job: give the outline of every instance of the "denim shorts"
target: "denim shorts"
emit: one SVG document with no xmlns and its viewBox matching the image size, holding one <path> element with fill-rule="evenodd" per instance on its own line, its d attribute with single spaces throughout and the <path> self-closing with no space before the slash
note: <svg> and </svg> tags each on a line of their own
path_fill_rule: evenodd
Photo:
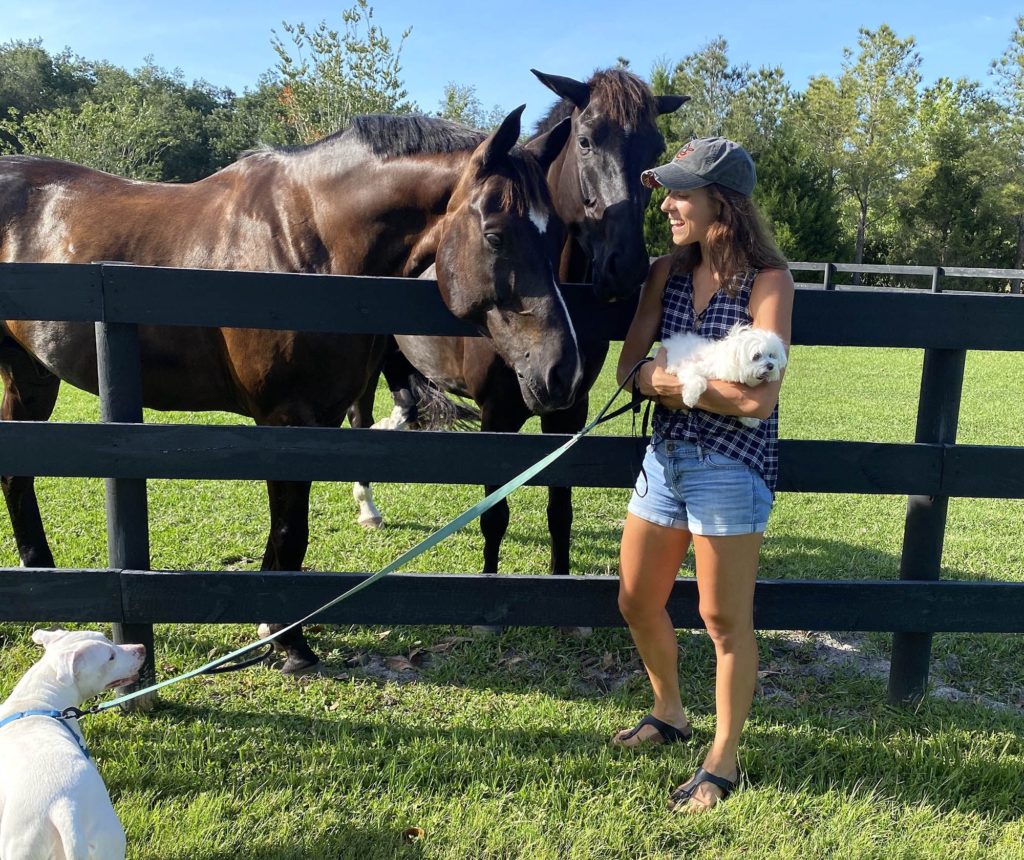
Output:
<svg viewBox="0 0 1024 860">
<path fill-rule="evenodd" d="M 687 530 L 694 534 L 709 536 L 739 535 L 765 532 L 774 497 L 759 473 L 744 463 L 692 443 L 665 439 L 655 435 L 647 450 L 628 508 L 630 513 L 657 525 Z"/>
</svg>

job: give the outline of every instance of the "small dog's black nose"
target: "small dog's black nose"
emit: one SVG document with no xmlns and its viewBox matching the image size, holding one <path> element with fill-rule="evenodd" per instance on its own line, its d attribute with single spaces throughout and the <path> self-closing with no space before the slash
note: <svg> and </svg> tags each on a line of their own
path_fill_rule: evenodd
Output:
<svg viewBox="0 0 1024 860">
<path fill-rule="evenodd" d="M 766 368 L 769 372 L 770 371 L 774 369 L 774 364 L 770 362 L 766 362 Z"/>
</svg>

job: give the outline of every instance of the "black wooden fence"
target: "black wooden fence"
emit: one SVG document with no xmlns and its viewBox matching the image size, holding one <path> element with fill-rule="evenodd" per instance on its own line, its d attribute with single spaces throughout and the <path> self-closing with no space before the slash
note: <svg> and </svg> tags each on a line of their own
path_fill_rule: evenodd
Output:
<svg viewBox="0 0 1024 860">
<path fill-rule="evenodd" d="M 150 571 L 145 482 L 148 478 L 258 479 L 500 484 L 554 448 L 563 437 L 220 426 L 142 425 L 138 324 L 251 327 L 325 331 L 474 334 L 445 310 L 435 291 L 422 281 L 150 268 L 111 264 L 78 265 L 0 264 L 0 318 L 95 322 L 104 425 L 0 422 L 0 474 L 107 477 L 109 568 L 101 570 L 0 569 L 0 619 L 22 621 L 114 622 L 117 638 L 152 645 L 152 623 L 221 623 L 295 620 L 365 577 L 366 573 Z M 948 498 L 952 497 L 1024 498 L 1024 447 L 957 445 L 955 440 L 966 350 L 1024 350 L 1024 299 L 995 294 L 799 288 L 795 306 L 793 341 L 798 344 L 920 348 L 925 352 L 915 443 L 782 440 L 780 491 L 907 495 L 908 503 L 899 581 L 759 581 L 755 599 L 755 624 L 761 629 L 895 631 L 889 694 L 894 703 L 919 697 L 925 689 L 932 633 L 940 631 L 1024 632 L 1024 583 L 939 581 Z M 616 577 L 483 576 L 452 573 L 395 574 L 324 614 L 325 623 L 407 624 L 620 625 Z M 600 487 L 631 487 L 634 440 L 605 436 L 584 439 L 532 483 Z M 564 294 L 577 329 L 622 339 L 633 308 L 597 305 L 584 287 L 567 286 Z M 668 606 L 677 627 L 700 627 L 695 581 L 679 580 Z"/>
</svg>

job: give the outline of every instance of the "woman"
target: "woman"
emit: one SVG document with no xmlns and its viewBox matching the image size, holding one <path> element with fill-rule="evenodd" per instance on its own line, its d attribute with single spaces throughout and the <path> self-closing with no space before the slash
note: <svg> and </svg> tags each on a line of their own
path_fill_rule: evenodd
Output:
<svg viewBox="0 0 1024 860">
<path fill-rule="evenodd" d="M 621 545 L 619 605 L 650 677 L 654 695 L 653 711 L 634 728 L 617 733 L 612 742 L 626 747 L 689 740 L 691 731 L 679 693 L 676 634 L 665 606 L 690 545 L 694 547 L 700 613 L 716 651 L 716 733 L 700 770 L 669 796 L 672 811 L 708 810 L 734 790 L 738 779 L 737 749 L 755 689 L 758 655 L 753 624 L 753 596 L 761 543 L 772 503 L 777 469 L 777 403 L 781 379 L 752 387 L 712 379 L 693 411 L 683 406 L 678 378 L 666 371 L 664 349 L 637 371 L 634 384 L 642 394 L 656 401 L 652 440 L 629 507 Z M 644 184 L 670 190 L 660 209 L 668 215 L 676 252 L 654 262 L 621 353 L 617 374 L 621 383 L 656 342 L 682 330 L 714 339 L 723 338 L 737 321 L 776 332 L 789 347 L 794 286 L 786 262 L 763 225 L 751 197 L 755 181 L 754 164 L 744 149 L 732 141 L 711 137 L 684 145 L 671 162 L 643 173 Z M 762 418 L 757 428 L 745 428 L 734 416 Z"/>
</svg>

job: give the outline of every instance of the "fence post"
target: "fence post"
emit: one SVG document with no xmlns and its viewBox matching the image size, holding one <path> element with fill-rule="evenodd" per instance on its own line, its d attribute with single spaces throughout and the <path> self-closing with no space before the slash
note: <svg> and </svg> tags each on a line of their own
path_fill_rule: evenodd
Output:
<svg viewBox="0 0 1024 860">
<path fill-rule="evenodd" d="M 943 267 L 937 266 L 933 268 L 931 284 L 931 293 L 939 293 L 942 289 L 940 281 L 944 273 Z"/>
<path fill-rule="evenodd" d="M 142 392 L 139 332 L 136 324 L 96 322 L 95 326 L 101 419 L 105 422 L 142 423 Z M 145 570 L 150 567 L 146 479 L 109 478 L 105 480 L 108 554 L 109 564 L 111 568 Z M 123 693 L 151 684 L 155 679 L 154 641 L 152 624 L 113 624 L 114 642 L 143 644 L 147 649 L 138 684 L 118 690 Z M 145 711 L 152 708 L 155 698 L 155 694 L 136 699 L 122 706 L 127 711 Z"/>
<path fill-rule="evenodd" d="M 926 349 L 924 357 L 915 442 L 951 444 L 955 442 L 962 389 L 966 350 Z M 900 567 L 900 580 L 939 580 L 948 501 L 948 496 L 912 496 L 908 499 Z M 896 632 L 893 637 L 892 656 L 887 696 L 891 704 L 914 703 L 924 695 L 928 677 L 932 638 L 930 633 Z"/>
<path fill-rule="evenodd" d="M 823 288 L 830 291 L 835 289 L 834 278 L 836 272 L 836 268 L 834 264 L 828 261 L 825 265 L 823 280 Z"/>
</svg>

